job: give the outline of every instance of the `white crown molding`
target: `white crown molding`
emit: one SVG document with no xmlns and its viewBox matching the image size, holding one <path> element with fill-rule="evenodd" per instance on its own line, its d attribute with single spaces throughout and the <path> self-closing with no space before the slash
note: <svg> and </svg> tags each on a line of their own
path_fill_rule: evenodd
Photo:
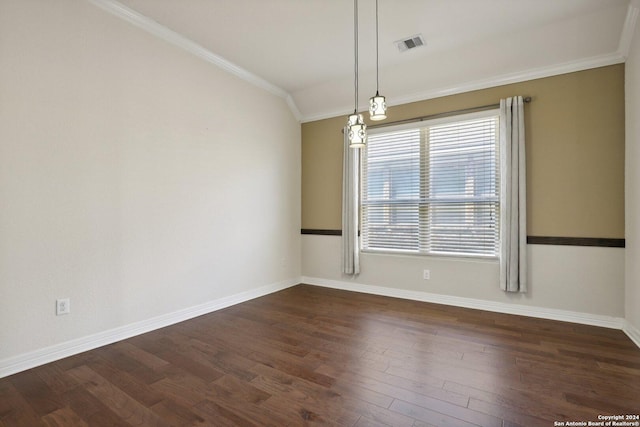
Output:
<svg viewBox="0 0 640 427">
<path fill-rule="evenodd" d="M 395 99 L 391 101 L 401 104 L 439 97 L 462 93 L 499 86 L 527 81 L 559 75 L 591 69 L 606 66 L 623 63 L 625 58 L 620 55 L 616 53 L 601 55 L 594 57 L 582 59 L 561 64 L 556 64 L 549 66 L 511 73 L 482 80 L 479 80 L 455 86 L 429 91 Z"/>
<path fill-rule="evenodd" d="M 102 332 L 47 347 L 6 359 L 0 361 L 0 378 L 38 366 L 129 338 L 206 314 L 294 286 L 300 283 L 300 277 L 268 285 L 184 309 Z"/>
<path fill-rule="evenodd" d="M 563 310 L 506 303 L 422 292 L 397 289 L 363 284 L 302 276 L 302 283 L 331 288 L 404 299 L 483 310 L 488 311 L 561 321 L 617 329 L 623 329 L 626 321 L 622 318 Z"/>
<path fill-rule="evenodd" d="M 602 55 L 569 62 L 501 75 L 485 79 L 467 82 L 461 84 L 424 91 L 405 96 L 393 97 L 387 97 L 387 106 L 399 105 L 478 90 L 558 75 L 580 71 L 617 64 L 624 63 L 626 58 L 618 52 Z M 346 107 L 325 113 L 303 116 L 301 120 L 302 123 L 326 119 L 348 114 L 354 107 Z M 366 111 L 369 106 L 359 106 L 359 110 Z"/>
<path fill-rule="evenodd" d="M 347 119 L 347 116 L 353 113 L 353 106 L 349 107 L 345 107 L 330 111 L 326 112 L 319 113 L 315 113 L 310 115 L 304 115 L 300 120 L 301 123 L 305 123 L 338 117 L 339 116 L 345 116 L 345 123 Z M 387 96 L 387 103 L 388 109 L 391 103 Z M 363 108 L 357 109 L 361 112 L 366 110 Z M 398 102 L 394 104 L 399 105 Z"/>
<path fill-rule="evenodd" d="M 298 122 L 300 122 L 302 118 L 302 114 L 301 113 L 297 107 L 293 98 L 289 93 L 285 98 L 287 104 L 292 113 Z"/>
<path fill-rule="evenodd" d="M 310 115 L 303 115 L 296 106 L 294 98 L 283 89 L 252 73 L 216 54 L 182 35 L 127 7 L 115 0 L 88 0 L 89 2 L 106 11 L 212 64 L 245 81 L 284 99 L 296 119 L 302 123 L 325 119 L 349 114 L 351 107 L 345 107 L 328 112 Z M 398 105 L 509 84 L 620 63 L 624 62 L 628 53 L 635 28 L 640 8 L 640 1 L 632 0 L 629 6 L 617 52 L 610 54 L 575 61 L 567 63 L 509 74 L 448 87 L 444 87 L 404 96 L 388 98 L 388 103 Z M 364 105 L 361 110 L 365 110 L 369 107 Z"/>
<path fill-rule="evenodd" d="M 252 73 L 214 53 L 197 43 L 178 33 L 139 13 L 114 0 L 88 0 L 89 2 L 106 11 L 186 51 L 251 84 L 284 99 L 298 121 L 300 120 L 300 113 L 289 93 L 283 89 Z"/>
<path fill-rule="evenodd" d="M 625 321 L 625 324 L 623 330 L 628 337 L 640 348 L 640 330 L 633 325 L 628 321 Z"/>
<path fill-rule="evenodd" d="M 626 59 L 628 56 L 635 31 L 640 10 L 640 1 L 636 0 L 633 0 L 628 7 L 627 13 L 621 34 L 617 53 Z"/>
</svg>

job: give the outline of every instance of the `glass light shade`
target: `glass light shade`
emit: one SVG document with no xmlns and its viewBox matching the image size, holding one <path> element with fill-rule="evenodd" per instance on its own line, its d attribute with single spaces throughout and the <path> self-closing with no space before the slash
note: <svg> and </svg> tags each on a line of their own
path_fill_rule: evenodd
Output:
<svg viewBox="0 0 640 427">
<path fill-rule="evenodd" d="M 370 98 L 370 106 L 369 111 L 371 120 L 376 121 L 382 120 L 386 118 L 386 101 L 385 97 L 380 95 L 377 92 L 376 95 Z"/>
<path fill-rule="evenodd" d="M 350 148 L 360 148 L 365 146 L 367 137 L 366 134 L 366 124 L 364 123 L 362 115 L 354 113 L 348 117 L 347 129 L 350 145 L 349 143 Z"/>
</svg>

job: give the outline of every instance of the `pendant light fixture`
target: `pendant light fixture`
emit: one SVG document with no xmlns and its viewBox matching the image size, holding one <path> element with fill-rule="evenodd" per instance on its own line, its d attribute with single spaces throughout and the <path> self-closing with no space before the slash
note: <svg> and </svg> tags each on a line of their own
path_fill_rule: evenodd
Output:
<svg viewBox="0 0 640 427">
<path fill-rule="evenodd" d="M 364 123 L 362 115 L 357 113 L 358 103 L 358 0 L 354 0 L 354 87 L 355 85 L 354 92 L 355 96 L 354 113 L 348 116 L 347 127 L 349 142 L 349 146 L 352 148 L 360 148 L 364 147 L 367 139 L 366 132 L 366 124 Z"/>
<path fill-rule="evenodd" d="M 376 92 L 375 96 L 371 97 L 369 101 L 370 106 L 369 111 L 371 120 L 376 121 L 382 120 L 386 118 L 386 101 L 385 97 L 379 94 L 379 58 L 378 50 L 379 52 L 378 31 L 378 0 L 376 0 Z"/>
</svg>

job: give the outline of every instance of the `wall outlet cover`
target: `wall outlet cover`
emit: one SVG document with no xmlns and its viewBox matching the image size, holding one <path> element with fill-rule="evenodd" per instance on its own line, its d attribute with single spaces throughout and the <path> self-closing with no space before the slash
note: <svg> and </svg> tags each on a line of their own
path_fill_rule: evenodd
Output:
<svg viewBox="0 0 640 427">
<path fill-rule="evenodd" d="M 65 298 L 63 299 L 57 299 L 56 302 L 56 315 L 70 314 L 70 300 L 69 298 Z"/>
</svg>

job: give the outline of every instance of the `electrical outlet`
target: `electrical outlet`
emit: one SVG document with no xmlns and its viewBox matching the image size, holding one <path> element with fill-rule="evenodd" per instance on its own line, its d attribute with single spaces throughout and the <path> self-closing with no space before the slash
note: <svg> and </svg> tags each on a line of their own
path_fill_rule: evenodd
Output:
<svg viewBox="0 0 640 427">
<path fill-rule="evenodd" d="M 65 298 L 63 299 L 57 299 L 56 302 L 56 315 L 70 314 L 70 300 L 69 298 Z"/>
<path fill-rule="evenodd" d="M 430 270 L 425 270 L 427 269 L 423 270 L 423 279 L 426 280 L 430 280 Z"/>
</svg>

